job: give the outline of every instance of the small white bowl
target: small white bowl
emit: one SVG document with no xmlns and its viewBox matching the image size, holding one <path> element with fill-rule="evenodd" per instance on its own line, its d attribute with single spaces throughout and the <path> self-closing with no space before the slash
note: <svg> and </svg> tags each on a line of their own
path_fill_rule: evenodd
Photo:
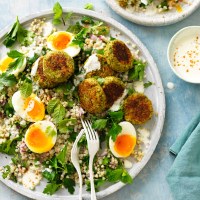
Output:
<svg viewBox="0 0 200 200">
<path fill-rule="evenodd" d="M 170 41 L 168 46 L 167 55 L 170 66 L 174 73 L 180 78 L 187 82 L 200 84 L 200 31 L 200 26 L 190 26 L 182 29 L 175 34 Z M 192 53 L 192 50 L 194 46 L 194 50 L 199 54 Z M 186 53 L 187 49 L 190 52 Z"/>
</svg>

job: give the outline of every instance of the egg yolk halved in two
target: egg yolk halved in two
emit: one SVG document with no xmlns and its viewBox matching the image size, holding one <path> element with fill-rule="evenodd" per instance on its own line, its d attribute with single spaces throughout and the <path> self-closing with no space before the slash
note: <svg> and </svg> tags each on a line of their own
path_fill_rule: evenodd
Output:
<svg viewBox="0 0 200 200">
<path fill-rule="evenodd" d="M 35 121 L 39 121 L 43 119 L 45 115 L 45 111 L 44 104 L 40 101 L 39 101 L 31 95 L 30 97 L 29 95 L 29 97 L 25 99 L 24 105 L 24 109 L 27 111 L 27 115 L 31 118 L 31 120 Z"/>
<path fill-rule="evenodd" d="M 27 146 L 32 152 L 39 153 L 43 153 L 47 152 L 51 150 L 55 144 L 57 136 L 57 131 L 54 124 L 52 122 L 48 121 L 39 121 L 41 122 L 37 122 L 31 125 L 28 129 L 25 136 L 25 142 Z"/>
<path fill-rule="evenodd" d="M 10 62 L 11 64 L 14 60 L 15 59 L 8 57 L 6 57 L 0 61 L 0 72 L 2 72 L 2 73 L 6 71 L 8 69 Z"/>
<path fill-rule="evenodd" d="M 120 155 L 123 157 L 128 157 L 132 152 L 136 144 L 136 138 L 133 136 L 129 134 L 121 134 L 123 135 L 119 135 L 116 139 L 114 146 L 115 151 Z"/>
<path fill-rule="evenodd" d="M 47 42 L 50 42 L 54 49 L 58 50 L 62 50 L 66 49 L 69 44 L 70 43 L 72 39 L 72 35 L 66 32 L 58 32 L 54 34 L 53 34 L 48 37 Z"/>
</svg>

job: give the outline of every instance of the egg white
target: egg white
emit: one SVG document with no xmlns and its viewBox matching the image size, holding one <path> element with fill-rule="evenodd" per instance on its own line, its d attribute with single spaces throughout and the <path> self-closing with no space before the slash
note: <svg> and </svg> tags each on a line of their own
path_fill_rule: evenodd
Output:
<svg viewBox="0 0 200 200">
<path fill-rule="evenodd" d="M 130 122 L 124 121 L 122 122 L 119 123 L 119 124 L 122 128 L 121 134 L 120 132 L 118 135 L 118 136 L 123 135 L 127 135 L 127 134 L 132 136 L 136 138 L 136 131 L 134 127 Z M 114 156 L 119 158 L 123 158 L 125 157 L 121 155 L 117 152 L 116 152 L 114 147 L 115 145 L 115 140 L 114 142 L 110 136 L 109 141 L 109 146 L 111 151 Z"/>
<path fill-rule="evenodd" d="M 52 33 L 54 34 L 49 35 L 49 37 L 47 38 L 47 47 L 52 50 L 59 50 L 57 49 L 53 46 L 52 41 L 48 39 L 50 36 L 51 37 L 53 37 L 60 33 L 64 32 L 65 33 L 69 34 L 71 37 L 71 39 L 69 43 L 65 49 L 62 49 L 62 51 L 66 52 L 69 56 L 74 57 L 78 55 L 81 49 L 78 45 L 71 45 L 72 41 L 74 37 L 74 35 L 72 33 L 68 32 L 61 31 L 57 31 L 57 32 Z"/>
<path fill-rule="evenodd" d="M 36 147 L 32 147 L 29 143 L 28 139 L 27 138 L 30 131 L 31 126 L 37 126 L 37 128 L 38 128 L 49 138 L 51 138 L 51 141 L 53 145 L 54 146 L 56 142 L 57 138 L 57 131 L 56 127 L 52 122 L 45 120 L 41 121 L 36 122 L 30 126 L 26 132 L 25 137 L 25 142 L 27 146 L 32 152 L 39 153 L 45 153 L 43 152 L 37 152 L 35 151 Z M 48 127 L 52 127 L 50 128 L 55 131 L 56 134 L 52 136 L 53 135 L 49 136 L 47 132 L 48 131 L 46 131 Z"/>
</svg>

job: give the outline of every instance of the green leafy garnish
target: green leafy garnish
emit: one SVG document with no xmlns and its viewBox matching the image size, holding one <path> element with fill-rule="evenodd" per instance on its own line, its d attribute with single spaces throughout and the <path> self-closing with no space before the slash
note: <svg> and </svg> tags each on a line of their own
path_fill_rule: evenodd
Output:
<svg viewBox="0 0 200 200">
<path fill-rule="evenodd" d="M 115 122 L 119 122 L 123 119 L 124 115 L 124 112 L 121 110 L 113 112 L 112 111 L 108 112 L 108 113 L 113 121 Z"/>
<path fill-rule="evenodd" d="M 4 167 L 4 173 L 3 171 L 2 176 L 4 179 L 7 178 L 7 177 L 10 173 L 10 167 L 11 166 L 7 165 L 5 166 Z"/>
<path fill-rule="evenodd" d="M 108 181 L 111 182 L 116 182 L 120 181 L 126 184 L 129 183 L 127 184 L 131 184 L 133 180 L 132 178 L 125 169 L 121 168 L 117 168 L 119 169 L 112 170 L 108 169 L 106 174 L 107 174 Z"/>
<path fill-rule="evenodd" d="M 93 4 L 91 3 L 87 3 L 86 5 L 85 3 L 84 9 L 91 10 L 95 9 L 94 8 Z"/>
<path fill-rule="evenodd" d="M 2 73 L 0 76 L 0 91 L 5 87 L 13 87 L 17 82 L 17 81 L 16 77 L 12 74 Z"/>
<path fill-rule="evenodd" d="M 25 45 L 25 46 L 31 43 L 32 41 L 33 33 L 23 28 L 21 24 L 20 25 L 19 21 L 17 16 L 16 22 L 13 25 L 10 32 L 6 34 L 3 44 L 7 47 L 9 47 L 13 46 L 16 41 L 18 41 L 21 45 Z"/>
<path fill-rule="evenodd" d="M 7 53 L 8 57 L 13 58 L 17 58 L 22 57 L 25 55 L 21 53 L 16 50 L 13 50 Z"/>
<path fill-rule="evenodd" d="M 129 74 L 128 75 L 130 80 L 137 80 L 142 81 L 144 77 L 145 67 L 146 67 L 146 63 L 143 62 L 139 60 L 134 60 L 133 64 L 134 66 L 133 68 L 129 70 Z"/>
<path fill-rule="evenodd" d="M 32 89 L 32 84 L 30 80 L 26 79 L 20 87 L 19 89 L 22 96 L 22 97 L 26 98 L 30 96 L 32 93 L 33 87 Z"/>
<path fill-rule="evenodd" d="M 52 115 L 53 118 L 56 123 L 59 123 L 64 117 L 66 113 L 64 106 L 60 103 L 59 103 L 54 110 L 53 114 Z"/>
<path fill-rule="evenodd" d="M 85 24 L 94 24 L 94 22 L 92 18 L 88 16 L 83 16 L 81 20 L 82 23 Z"/>
<path fill-rule="evenodd" d="M 59 151 L 61 152 L 57 155 L 56 159 L 57 157 L 58 162 L 60 162 L 60 164 L 64 164 L 66 161 L 66 154 L 67 156 L 66 152 L 67 154 L 67 150 L 66 146 L 61 150 L 63 151 Z"/>
<path fill-rule="evenodd" d="M 107 121 L 109 120 L 105 119 L 98 119 L 94 121 L 92 125 L 92 129 L 93 128 L 97 130 L 100 130 L 105 128 L 107 124 Z"/>
<path fill-rule="evenodd" d="M 47 108 L 47 112 L 50 114 L 52 114 L 55 108 L 59 103 L 60 101 L 57 99 L 52 99 L 54 100 L 50 100 L 48 103 Z"/>
<path fill-rule="evenodd" d="M 55 25 L 59 25 L 59 24 L 63 23 L 64 27 L 66 25 L 66 21 L 69 20 L 72 14 L 72 12 L 70 12 L 65 15 L 64 16 L 62 7 L 59 2 L 56 2 L 54 5 L 53 9 L 54 15 L 52 23 Z"/>
<path fill-rule="evenodd" d="M 153 83 L 149 81 L 146 83 L 144 83 L 144 88 L 147 88 L 153 84 Z"/>
<path fill-rule="evenodd" d="M 74 188 L 75 186 L 75 181 L 74 180 L 69 178 L 65 178 L 63 182 L 64 187 L 69 190 L 67 191 L 71 194 L 73 194 L 75 190 Z"/>
<path fill-rule="evenodd" d="M 76 24 L 72 25 L 69 26 L 67 30 L 69 32 L 76 34 L 80 32 L 83 27 L 79 22 L 76 22 Z"/>
<path fill-rule="evenodd" d="M 17 142 L 15 138 L 14 140 L 5 140 L 7 141 L 1 144 L 0 145 L 0 151 L 1 153 L 5 153 L 9 155 L 14 155 L 16 153 L 15 150 Z"/>
<path fill-rule="evenodd" d="M 119 124 L 113 123 L 112 126 L 108 132 L 108 135 L 111 136 L 112 140 L 115 141 L 118 135 L 122 130 L 122 128 Z"/>
<path fill-rule="evenodd" d="M 50 195 L 52 195 L 61 188 L 62 184 L 50 183 L 48 184 L 47 184 L 43 192 L 44 193 Z"/>
<path fill-rule="evenodd" d="M 75 125 L 77 122 L 78 121 L 74 118 L 69 118 L 71 119 L 65 119 L 61 120 L 58 124 L 58 129 L 60 133 L 66 133 L 70 131 L 70 127 Z M 69 123 L 72 125 L 67 125 Z"/>
<path fill-rule="evenodd" d="M 56 133 L 55 129 L 50 126 L 47 127 L 45 132 L 51 137 L 53 137 L 57 134 Z"/>
</svg>

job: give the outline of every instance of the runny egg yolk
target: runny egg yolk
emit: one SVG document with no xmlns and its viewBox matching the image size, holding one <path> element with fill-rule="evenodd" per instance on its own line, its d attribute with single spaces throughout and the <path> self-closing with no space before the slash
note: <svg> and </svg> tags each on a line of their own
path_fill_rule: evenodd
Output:
<svg viewBox="0 0 200 200">
<path fill-rule="evenodd" d="M 66 48 L 70 42 L 71 40 L 71 35 L 67 33 L 63 32 L 59 32 L 58 34 L 50 36 L 49 38 L 49 42 L 50 40 L 54 49 L 55 48 L 57 50 L 62 50 Z"/>
<path fill-rule="evenodd" d="M 1 72 L 5 72 L 8 68 L 10 63 L 11 63 L 15 60 L 9 57 L 7 57 L 3 59 L 0 63 L 0 70 Z"/>
<path fill-rule="evenodd" d="M 132 152 L 136 144 L 136 138 L 133 136 L 129 134 L 121 134 L 123 135 L 118 135 L 118 136 L 115 142 L 114 148 L 116 152 L 120 155 L 124 157 L 128 157 Z"/>
<path fill-rule="evenodd" d="M 52 149 L 52 148 L 54 145 L 52 141 L 52 138 L 48 136 L 45 132 L 42 131 L 40 127 L 34 126 L 32 126 L 28 132 L 26 136 L 26 141 L 31 151 L 38 153 L 42 153 L 47 152 Z"/>
<path fill-rule="evenodd" d="M 36 99 L 34 98 L 36 97 L 30 96 L 25 100 L 24 107 L 24 108 L 27 112 L 27 115 L 34 121 L 39 121 L 43 119 L 45 115 L 45 111 L 44 104 Z"/>
</svg>

